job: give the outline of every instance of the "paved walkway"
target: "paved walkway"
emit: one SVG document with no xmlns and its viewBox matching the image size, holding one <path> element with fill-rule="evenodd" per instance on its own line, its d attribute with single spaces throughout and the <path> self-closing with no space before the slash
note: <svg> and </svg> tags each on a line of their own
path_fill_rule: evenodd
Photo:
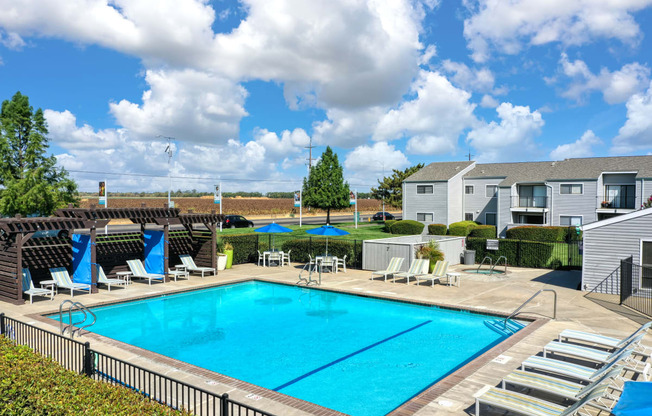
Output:
<svg viewBox="0 0 652 416">
<path fill-rule="evenodd" d="M 509 314 L 539 289 L 553 289 L 558 293 L 557 320 L 544 321 L 532 332 L 505 350 L 491 350 L 483 363 L 475 364 L 470 375 L 463 377 L 450 376 L 454 386 L 436 390 L 437 397 L 432 397 L 433 393 L 415 401 L 415 406 L 401 409 L 393 414 L 440 415 L 460 415 L 473 413 L 474 394 L 484 387 L 498 385 L 502 377 L 516 368 L 522 360 L 541 351 L 543 345 L 555 338 L 562 329 L 569 328 L 599 332 L 606 335 L 622 337 L 636 329 L 640 325 L 631 319 L 585 298 L 585 292 L 576 291 L 580 277 L 579 272 L 573 272 L 512 268 L 506 276 L 473 275 L 462 272 L 461 287 L 452 287 L 423 283 L 419 286 L 399 281 L 395 283 L 369 279 L 369 271 L 350 270 L 346 273 L 326 274 L 322 281 L 322 288 L 371 295 Z M 337 414 L 326 410 L 315 411 L 315 406 L 300 406 L 296 401 L 263 389 L 187 365 L 92 334 L 77 339 L 91 342 L 92 348 L 217 393 L 229 392 L 230 397 L 255 407 L 280 415 Z M 295 284 L 300 269 L 296 267 L 266 268 L 247 263 L 203 279 L 194 275 L 188 280 L 161 284 L 134 283 L 126 289 L 100 290 L 99 294 L 74 296 L 75 300 L 90 306 L 145 297 L 256 278 L 285 283 Z M 41 317 L 42 314 L 56 312 L 60 303 L 71 297 L 62 293 L 56 296 L 53 303 L 46 299 L 20 305 L 0 304 L 1 312 L 55 332 L 59 327 L 52 321 Z M 525 309 L 531 313 L 537 313 L 544 317 L 552 317 L 553 309 L 552 293 L 543 293 Z"/>
</svg>

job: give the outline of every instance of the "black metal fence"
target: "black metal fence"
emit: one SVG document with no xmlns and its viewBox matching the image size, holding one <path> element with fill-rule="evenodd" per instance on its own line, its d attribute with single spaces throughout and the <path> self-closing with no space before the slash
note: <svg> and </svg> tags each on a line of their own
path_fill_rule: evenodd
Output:
<svg viewBox="0 0 652 416">
<path fill-rule="evenodd" d="M 506 257 L 508 266 L 560 269 L 580 269 L 582 265 L 582 241 L 558 242 L 528 241 L 524 240 L 504 239 L 491 240 L 498 241 L 498 250 L 487 244 L 487 239 L 471 237 L 466 239 L 466 249 L 476 251 L 475 258 L 476 263 L 481 263 L 485 257 L 489 257 L 493 263 L 501 256 Z"/>
<path fill-rule="evenodd" d="M 196 415 L 217 416 L 273 416 L 272 414 L 249 406 L 229 398 L 228 394 L 216 394 L 130 363 L 91 349 L 88 342 L 82 343 L 0 314 L 0 334 L 8 338 L 16 344 L 28 346 L 41 355 L 49 357 L 58 362 L 66 369 L 100 380 L 129 388 L 142 394 L 152 400 L 175 409 L 184 409 Z"/>
<path fill-rule="evenodd" d="M 640 265 L 633 262 L 633 256 L 620 261 L 620 266 L 614 270 L 602 281 L 591 290 L 586 296 L 587 298 L 626 306 L 645 315 L 652 316 L 652 268 Z"/>
</svg>

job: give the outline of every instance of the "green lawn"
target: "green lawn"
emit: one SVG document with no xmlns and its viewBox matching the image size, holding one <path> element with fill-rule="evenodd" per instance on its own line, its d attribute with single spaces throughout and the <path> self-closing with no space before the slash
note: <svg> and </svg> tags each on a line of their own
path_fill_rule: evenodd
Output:
<svg viewBox="0 0 652 416">
<path fill-rule="evenodd" d="M 367 240 L 394 237 L 395 235 L 384 232 L 384 224 L 380 223 L 359 223 L 357 230 L 353 222 L 347 223 L 332 224 L 336 227 L 348 231 L 349 235 L 329 238 L 356 240 Z M 303 225 L 301 228 L 297 225 L 286 226 L 294 231 L 290 233 L 275 234 L 276 241 L 284 241 L 289 238 L 304 237 L 318 237 L 305 232 L 308 230 L 320 227 L 322 225 Z M 229 235 L 256 234 L 265 235 L 263 234 L 254 232 L 257 227 L 252 229 L 225 229 L 218 235 Z"/>
</svg>

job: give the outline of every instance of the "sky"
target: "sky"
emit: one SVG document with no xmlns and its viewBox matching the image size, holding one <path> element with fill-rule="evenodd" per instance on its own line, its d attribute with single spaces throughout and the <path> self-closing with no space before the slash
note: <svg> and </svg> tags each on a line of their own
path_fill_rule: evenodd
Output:
<svg viewBox="0 0 652 416">
<path fill-rule="evenodd" d="M 96 191 L 98 181 L 106 179 L 108 192 L 188 190 L 210 191 L 220 181 L 223 191 L 292 191 L 299 188 L 307 170 L 309 143 L 315 159 L 330 145 L 337 154 L 351 188 L 365 192 L 382 177 L 422 162 L 473 160 L 484 163 L 522 161 L 561 160 L 565 158 L 652 154 L 652 0 L 65 0 L 0 0 L 0 100 L 9 99 L 18 91 L 29 97 L 33 108 L 43 108 L 48 124 L 51 151 L 84 191 Z M 169 140 L 172 150 L 171 157 L 165 152 Z"/>
</svg>

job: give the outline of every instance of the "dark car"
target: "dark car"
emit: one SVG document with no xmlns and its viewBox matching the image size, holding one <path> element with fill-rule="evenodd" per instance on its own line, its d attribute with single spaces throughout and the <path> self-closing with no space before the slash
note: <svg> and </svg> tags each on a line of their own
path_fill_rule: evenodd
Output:
<svg viewBox="0 0 652 416">
<path fill-rule="evenodd" d="M 394 215 L 390 214 L 392 213 L 384 212 L 377 212 L 372 218 L 373 221 L 379 221 L 390 220 L 394 220 Z M 384 213 L 384 217 L 383 219 L 383 215 Z"/>
<path fill-rule="evenodd" d="M 244 217 L 239 215 L 226 215 L 224 226 L 228 228 L 238 228 L 253 227 L 254 223 L 248 220 Z"/>
</svg>

